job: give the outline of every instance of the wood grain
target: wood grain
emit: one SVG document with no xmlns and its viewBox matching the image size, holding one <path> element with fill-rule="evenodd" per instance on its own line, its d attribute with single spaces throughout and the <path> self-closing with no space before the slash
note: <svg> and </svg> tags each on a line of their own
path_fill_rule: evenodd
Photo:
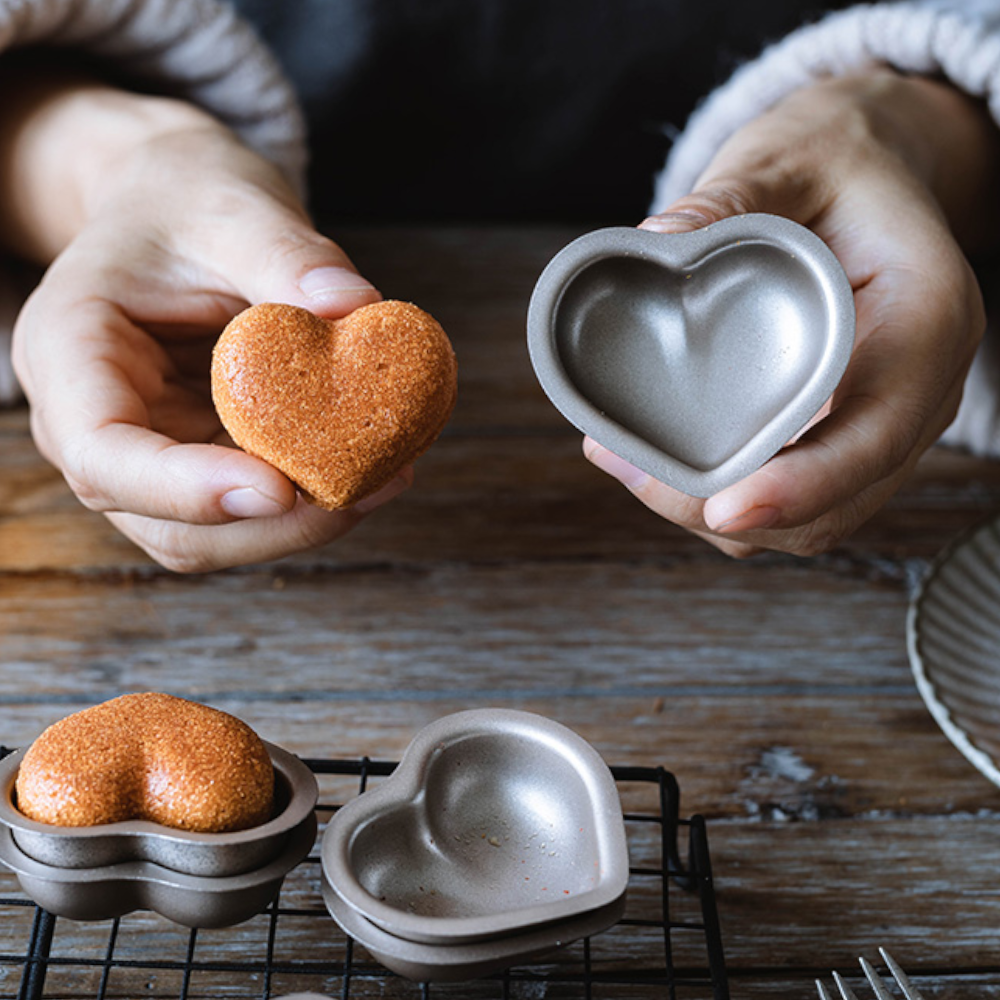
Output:
<svg viewBox="0 0 1000 1000">
<path fill-rule="evenodd" d="M 31 444 L 26 410 L 0 413 L 0 743 L 18 747 L 70 711 L 130 690 L 163 689 L 235 712 L 270 739 L 306 756 L 395 760 L 423 724 L 473 706 L 513 706 L 556 718 L 585 736 L 613 764 L 664 765 L 680 780 L 682 814 L 706 816 L 733 997 L 780 999 L 815 995 L 814 978 L 852 971 L 883 944 L 910 970 L 927 998 L 1000 998 L 998 844 L 999 793 L 947 741 L 926 711 L 912 682 L 904 640 L 907 605 L 920 575 L 951 538 L 1000 508 L 1000 465 L 934 448 L 895 498 L 837 551 L 809 561 L 771 555 L 737 563 L 654 516 L 581 457 L 579 435 L 551 408 L 532 376 L 523 337 L 530 288 L 546 261 L 575 231 L 514 228 L 358 229 L 337 233 L 342 245 L 386 295 L 413 300 L 436 315 L 454 339 L 460 367 L 460 397 L 453 423 L 417 467 L 417 486 L 338 544 L 276 563 L 186 579 L 158 568 L 76 500 Z M 312 989 L 339 997 L 346 987 L 337 974 L 281 971 L 280 960 L 343 959 L 344 936 L 323 914 L 315 867 L 305 866 L 285 883 L 283 905 L 309 916 L 282 918 L 273 979 L 238 963 L 268 951 L 268 919 L 200 936 L 217 967 L 183 978 L 189 934 L 148 913 L 125 918 L 106 987 L 108 997 L 256 997 Z M 96 996 L 106 956 L 108 926 L 61 922 L 47 979 L 48 996 Z M 17 996 L 31 909 L 0 906 L 0 998 Z M 627 924 L 593 941 L 602 963 L 643 967 L 657 951 L 648 929 Z M 578 997 L 582 991 L 515 980 L 502 995 L 496 982 L 467 985 L 431 996 Z M 364 960 L 350 997 L 417 997 L 421 992 Z M 356 794 L 355 779 L 325 777 L 322 797 L 331 804 Z M 667 996 L 662 984 L 595 991 L 628 1000 Z M 676 961 L 703 970 L 699 938 L 676 941 Z M 629 905 L 641 918 L 659 903 L 657 891 L 636 884 Z M 630 830 L 633 863 L 655 851 L 650 829 Z M 646 809 L 648 788 L 622 786 L 626 811 Z M 0 896 L 18 895 L 10 875 L 0 875 Z M 693 917 L 691 898 L 679 896 L 676 913 Z M 695 987 L 677 998 L 711 996 Z"/>
</svg>

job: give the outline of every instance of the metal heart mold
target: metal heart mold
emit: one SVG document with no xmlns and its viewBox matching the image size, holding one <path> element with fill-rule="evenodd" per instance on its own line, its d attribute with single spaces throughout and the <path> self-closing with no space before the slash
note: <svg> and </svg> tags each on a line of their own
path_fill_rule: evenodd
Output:
<svg viewBox="0 0 1000 1000">
<path fill-rule="evenodd" d="M 750 214 L 730 218 L 689 233 L 663 234 L 628 228 L 601 229 L 578 238 L 557 254 L 542 273 L 533 292 L 528 313 L 528 351 L 541 386 L 558 410 L 581 431 L 660 481 L 693 496 L 708 497 L 754 471 L 803 430 L 836 388 L 848 363 L 854 343 L 855 311 L 850 283 L 832 251 L 812 231 L 779 216 Z"/>
<path fill-rule="evenodd" d="M 478 978 L 538 959 L 573 942 L 598 933 L 619 921 L 625 910 L 625 895 L 606 906 L 564 920 L 493 939 L 457 944 L 429 944 L 408 940 L 386 932 L 347 905 L 332 889 L 324 876 L 322 883 L 323 898 L 331 914 L 346 933 L 359 943 L 377 960 L 397 974 L 418 982 L 459 982 Z"/>
<path fill-rule="evenodd" d="M 518 934 L 607 908 L 624 897 L 628 880 L 628 855 L 621 807 L 613 777 L 600 755 L 578 735 L 552 720 L 517 710 L 487 709 L 456 713 L 434 722 L 415 737 L 392 776 L 338 810 L 327 827 L 321 849 L 323 874 L 331 890 L 355 913 L 387 933 L 405 941 L 447 947 Z"/>
<path fill-rule="evenodd" d="M 181 925 L 198 928 L 226 927 L 248 920 L 265 909 L 276 896 L 286 874 L 307 856 L 315 841 L 317 826 L 315 813 L 311 813 L 291 831 L 277 854 L 260 867 L 240 874 L 217 877 L 197 876 L 178 872 L 149 861 L 131 861 L 87 868 L 60 868 L 34 860 L 19 848 L 9 828 L 0 826 L 0 862 L 15 874 L 23 891 L 39 906 L 58 916 L 84 921 L 108 920 L 141 909 L 154 911 Z"/>
</svg>

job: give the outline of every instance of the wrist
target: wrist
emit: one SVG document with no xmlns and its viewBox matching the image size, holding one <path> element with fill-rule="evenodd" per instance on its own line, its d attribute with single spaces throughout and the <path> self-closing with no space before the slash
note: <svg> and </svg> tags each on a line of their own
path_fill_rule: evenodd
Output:
<svg viewBox="0 0 1000 1000">
<path fill-rule="evenodd" d="M 131 152 L 161 135 L 186 130 L 221 128 L 211 117 L 185 102 L 122 91 L 93 80 L 34 68 L 21 72 L 8 70 L 0 80 L 0 91 L 4 95 L 0 113 L 0 237 L 8 251 L 45 264 L 60 252 L 95 214 Z"/>
<path fill-rule="evenodd" d="M 943 81 L 921 76 L 906 76 L 886 69 L 818 85 L 842 90 L 861 112 L 867 127 L 878 142 L 899 159 L 932 196 L 940 208 L 958 243 L 968 252 L 978 251 L 995 241 L 1000 210 L 997 181 L 1000 176 L 1000 130 L 983 103 Z"/>
<path fill-rule="evenodd" d="M 968 251 L 978 250 L 996 241 L 996 222 L 1000 214 L 1000 201 L 997 190 L 1000 173 L 1000 131 L 984 103 L 944 82 L 924 77 L 901 78 L 898 119 L 907 132 L 914 159 L 924 164 L 924 180 L 935 197 L 959 243 Z"/>
</svg>

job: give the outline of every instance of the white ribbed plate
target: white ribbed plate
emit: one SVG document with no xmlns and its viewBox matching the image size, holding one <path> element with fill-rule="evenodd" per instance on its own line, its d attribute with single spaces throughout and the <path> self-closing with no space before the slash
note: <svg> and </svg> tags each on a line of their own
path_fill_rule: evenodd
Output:
<svg viewBox="0 0 1000 1000">
<path fill-rule="evenodd" d="M 993 520 L 963 536 L 936 559 L 911 603 L 907 627 L 908 653 L 918 689 L 940 728 L 972 764 L 993 782 L 1000 786 L 1000 598 L 1000 519 Z"/>
</svg>

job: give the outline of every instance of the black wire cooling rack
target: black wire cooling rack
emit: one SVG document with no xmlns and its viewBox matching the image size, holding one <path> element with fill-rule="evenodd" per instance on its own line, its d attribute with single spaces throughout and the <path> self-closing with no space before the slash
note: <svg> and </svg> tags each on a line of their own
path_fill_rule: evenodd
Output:
<svg viewBox="0 0 1000 1000">
<path fill-rule="evenodd" d="M 136 912 L 114 920 L 86 923 L 59 918 L 35 906 L 20 890 L 13 875 L 0 868 L 0 998 L 172 998 L 183 1000 L 258 998 L 265 1000 L 308 992 L 345 1000 L 376 998 L 572 1000 L 728 1000 L 729 993 L 704 820 L 699 816 L 681 819 L 678 781 L 664 768 L 612 767 L 624 807 L 630 859 L 628 902 L 623 920 L 607 931 L 553 952 L 549 958 L 470 983 L 411 983 L 387 971 L 342 932 L 325 910 L 320 891 L 320 864 L 317 850 L 288 875 L 277 898 L 262 914 L 234 928 L 192 931 L 151 913 Z M 319 832 L 338 805 L 392 772 L 396 764 L 374 760 L 306 760 L 320 781 Z"/>
</svg>

